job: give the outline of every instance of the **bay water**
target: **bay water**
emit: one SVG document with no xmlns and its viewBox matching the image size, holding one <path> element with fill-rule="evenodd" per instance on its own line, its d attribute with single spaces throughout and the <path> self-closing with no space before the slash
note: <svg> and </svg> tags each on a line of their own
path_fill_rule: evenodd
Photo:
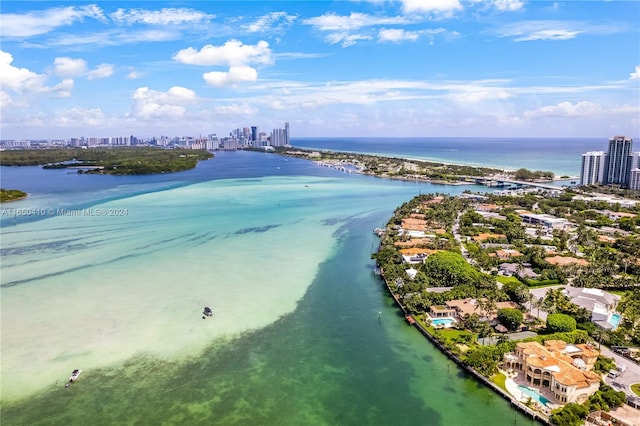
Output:
<svg viewBox="0 0 640 426">
<path fill-rule="evenodd" d="M 462 372 L 404 320 L 373 270 L 371 255 L 378 243 L 372 229 L 384 225 L 396 207 L 419 193 L 483 190 L 473 186 L 452 187 L 387 180 L 338 172 L 303 160 L 253 152 L 216 152 L 216 157 L 187 172 L 147 176 L 96 176 L 30 167 L 1 167 L 2 186 L 30 192 L 28 199 L 3 205 L 1 228 L 1 375 L 2 425 L 71 424 L 370 425 L 405 424 L 450 425 L 534 424 L 500 397 Z M 78 381 L 65 388 L 70 372 L 77 368 L 84 370 Z M 214 317 L 202 319 L 203 306 L 211 306 Z"/>
</svg>

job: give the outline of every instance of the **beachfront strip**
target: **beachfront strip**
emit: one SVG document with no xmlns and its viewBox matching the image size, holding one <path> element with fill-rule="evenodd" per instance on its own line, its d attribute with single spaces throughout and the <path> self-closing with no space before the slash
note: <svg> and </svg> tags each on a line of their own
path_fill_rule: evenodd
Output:
<svg viewBox="0 0 640 426">
<path fill-rule="evenodd" d="M 430 194 L 419 196 L 398 208 L 385 227 L 374 230 L 381 238 L 381 244 L 375 256 L 387 287 L 406 315 L 409 323 L 417 327 L 451 357 L 482 381 L 509 398 L 529 414 L 549 423 L 553 410 L 560 411 L 567 403 L 584 404 L 594 412 L 613 411 L 596 416 L 613 416 L 620 425 L 639 425 L 640 411 L 628 406 L 612 408 L 625 402 L 637 407 L 640 401 L 629 389 L 633 382 L 623 385 L 610 379 L 624 373 L 624 366 L 600 355 L 598 342 L 604 334 L 621 335 L 639 324 L 626 322 L 621 312 L 616 312 L 621 303 L 628 306 L 630 294 L 624 298 L 600 288 L 566 286 L 571 280 L 577 285 L 616 285 L 620 288 L 637 288 L 640 262 L 632 251 L 627 258 L 622 242 L 638 241 L 638 228 L 621 229 L 619 220 L 636 220 L 638 207 L 636 200 L 623 200 L 620 204 L 605 196 L 565 195 L 562 200 L 546 198 L 554 211 L 563 212 L 562 203 L 573 206 L 565 210 L 573 215 L 554 216 L 544 205 L 543 196 L 520 195 L 529 198 L 527 203 L 512 196 L 466 194 L 456 197 Z M 618 248 L 619 274 L 603 273 L 599 261 L 592 251 L 597 246 Z M 578 224 L 576 206 L 587 209 L 591 218 L 601 217 L 603 226 L 593 227 L 595 220 Z M 569 317 L 574 324 L 566 330 L 555 330 L 551 321 L 558 317 Z M 617 400 L 605 409 L 594 402 L 603 398 Z M 489 381 L 501 375 L 504 385 L 497 387 Z M 577 330 L 574 314 L 583 329 Z M 535 286 L 555 284 L 549 289 Z M 603 381 L 618 387 L 601 386 Z"/>
</svg>

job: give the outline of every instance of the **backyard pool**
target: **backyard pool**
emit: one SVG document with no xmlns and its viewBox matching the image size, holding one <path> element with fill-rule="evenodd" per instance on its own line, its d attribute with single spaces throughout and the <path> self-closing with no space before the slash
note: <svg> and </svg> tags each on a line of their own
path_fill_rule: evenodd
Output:
<svg viewBox="0 0 640 426">
<path fill-rule="evenodd" d="M 618 326 L 620 322 L 621 317 L 620 314 L 616 313 L 615 313 L 611 315 L 608 321 L 608 323 L 613 327 L 614 331 Z"/>
<path fill-rule="evenodd" d="M 546 406 L 550 401 L 539 393 L 537 390 L 522 385 L 518 385 L 518 389 L 524 393 L 527 396 L 531 397 L 533 401 L 535 401 L 539 403 L 544 406 Z"/>
<path fill-rule="evenodd" d="M 434 318 L 436 319 L 431 319 L 431 324 L 435 326 L 439 326 L 450 327 L 455 321 L 455 319 L 451 318 Z"/>
</svg>

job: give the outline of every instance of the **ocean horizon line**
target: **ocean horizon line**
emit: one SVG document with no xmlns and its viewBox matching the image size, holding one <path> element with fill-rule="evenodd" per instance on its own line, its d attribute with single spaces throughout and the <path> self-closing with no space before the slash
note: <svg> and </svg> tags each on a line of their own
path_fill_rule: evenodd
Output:
<svg viewBox="0 0 640 426">
<path fill-rule="evenodd" d="M 531 136 L 301 136 L 291 137 L 291 140 L 305 139 L 458 139 L 456 140 L 462 139 L 507 140 L 511 139 L 516 140 L 550 140 L 554 139 L 571 140 L 596 140 L 603 139 L 608 140 L 613 137 L 618 135 L 613 135 L 611 136 L 592 136 L 586 137 L 574 136 L 570 137 L 564 136 L 545 136 L 541 137 Z M 635 139 L 640 140 L 640 136 L 633 136 L 623 135 Z"/>
</svg>

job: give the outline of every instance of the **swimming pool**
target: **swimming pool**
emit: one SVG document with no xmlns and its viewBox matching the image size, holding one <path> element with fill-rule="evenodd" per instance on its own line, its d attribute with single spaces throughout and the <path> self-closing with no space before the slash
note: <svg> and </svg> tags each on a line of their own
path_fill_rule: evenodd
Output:
<svg viewBox="0 0 640 426">
<path fill-rule="evenodd" d="M 614 328 L 612 329 L 616 329 L 620 323 L 621 315 L 617 313 L 615 313 L 611 315 L 608 321 L 608 323 Z"/>
<path fill-rule="evenodd" d="M 434 318 L 436 319 L 431 319 L 431 324 L 434 325 L 441 325 L 445 327 L 449 327 L 456 321 L 452 318 Z"/>
<path fill-rule="evenodd" d="M 539 403 L 544 406 L 546 406 L 550 401 L 539 393 L 538 391 L 525 386 L 519 385 L 518 384 L 518 389 L 524 393 L 525 395 L 530 397 L 535 401 Z"/>
</svg>

